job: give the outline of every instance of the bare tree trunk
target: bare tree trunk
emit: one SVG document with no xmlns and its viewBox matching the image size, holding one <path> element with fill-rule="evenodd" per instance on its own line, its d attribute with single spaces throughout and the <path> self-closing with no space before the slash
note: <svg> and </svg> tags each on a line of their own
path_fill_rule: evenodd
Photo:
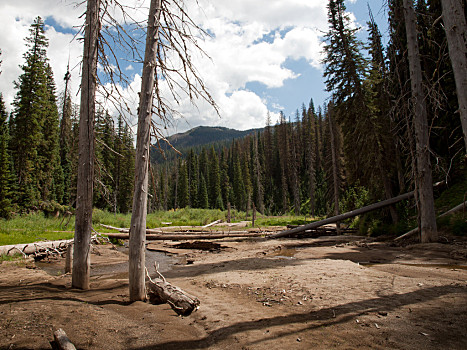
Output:
<svg viewBox="0 0 467 350">
<path fill-rule="evenodd" d="M 441 0 L 443 12 L 443 21 L 449 48 L 449 54 L 451 61 L 455 79 L 457 96 L 458 98 L 459 110 L 464 137 L 466 152 L 467 154 L 467 48 L 467 25 L 462 4 L 462 0 Z"/>
<path fill-rule="evenodd" d="M 82 71 L 80 108 L 79 137 L 79 152 L 77 186 L 76 213 L 72 277 L 72 286 L 81 289 L 89 289 L 90 269 L 90 244 L 92 225 L 92 210 L 94 165 L 94 126 L 95 104 L 98 40 L 100 28 L 99 16 L 100 0 L 88 0 L 87 6 Z"/>
<path fill-rule="evenodd" d="M 330 135 L 331 147 L 332 162 L 333 172 L 334 194 L 334 215 L 337 216 L 340 214 L 339 205 L 339 186 L 338 177 L 337 154 L 335 135 L 334 132 L 335 132 L 332 117 L 333 109 L 330 105 L 328 116 L 329 120 Z M 336 225 L 337 234 L 340 234 L 340 222 L 337 220 Z"/>
<path fill-rule="evenodd" d="M 417 39 L 416 18 L 412 0 L 403 0 L 404 11 L 407 36 L 408 56 L 411 82 L 412 96 L 412 100 L 414 107 L 414 123 L 416 143 L 416 178 L 419 206 L 419 212 L 421 232 L 421 242 L 433 242 L 438 240 L 434 203 L 431 162 L 430 158 L 427 114 L 425 97 L 423 92 L 422 79 L 422 74 L 419 50 Z"/>
<path fill-rule="evenodd" d="M 161 0 L 152 0 L 150 4 L 144 63 L 143 68 L 139 108 L 138 111 L 138 124 L 135 167 L 135 182 L 132 213 L 129 244 L 129 292 L 131 301 L 140 301 L 146 299 L 145 282 L 145 244 L 146 226 L 148 183 L 149 152 L 150 146 L 150 125 L 152 112 L 153 92 L 155 77 L 155 73 L 157 54 L 157 49 L 159 38 L 159 22 L 161 10 Z"/>
</svg>

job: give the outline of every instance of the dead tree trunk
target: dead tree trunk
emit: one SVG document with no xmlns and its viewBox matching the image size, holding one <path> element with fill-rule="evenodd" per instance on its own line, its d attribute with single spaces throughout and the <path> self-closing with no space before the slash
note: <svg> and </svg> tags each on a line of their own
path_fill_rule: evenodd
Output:
<svg viewBox="0 0 467 350">
<path fill-rule="evenodd" d="M 441 0 L 443 15 L 443 21 L 449 49 L 449 54 L 454 74 L 461 121 L 464 137 L 466 153 L 467 153 L 467 48 L 467 25 L 462 4 L 462 0 Z"/>
<path fill-rule="evenodd" d="M 327 224 L 334 223 L 372 211 L 392 205 L 406 199 L 410 198 L 414 196 L 414 191 L 395 197 L 387 200 L 386 200 L 367 206 L 345 213 L 329 218 L 318 221 L 292 229 L 288 230 L 282 231 L 278 233 L 268 236 L 268 238 L 278 238 L 283 237 L 313 229 Z"/>
<path fill-rule="evenodd" d="M 434 242 L 438 240 L 434 203 L 431 162 L 430 158 L 427 113 L 425 97 L 423 90 L 422 74 L 419 49 L 417 38 L 416 18 L 412 0 L 404 0 L 403 2 L 407 39 L 409 65 L 412 95 L 412 101 L 414 113 L 414 122 L 416 146 L 416 185 L 419 215 L 420 216 L 421 238 L 421 243 Z"/>
<path fill-rule="evenodd" d="M 334 131 L 335 133 L 333 122 L 333 118 L 332 116 L 333 110 L 332 106 L 330 106 L 328 115 L 329 121 L 330 136 L 331 146 L 332 160 L 334 191 L 334 216 L 338 216 L 340 212 L 339 209 L 339 186 L 338 176 L 337 153 L 337 148 L 335 136 Z M 340 235 L 340 222 L 337 220 L 336 225 L 337 234 Z"/>
<path fill-rule="evenodd" d="M 179 315 L 188 316 L 199 307 L 200 302 L 199 299 L 189 294 L 177 287 L 172 285 L 168 282 L 165 279 L 158 271 L 156 266 L 156 271 L 160 278 L 151 279 L 148 273 L 148 277 L 149 281 L 147 282 L 148 296 L 149 301 L 154 304 L 161 304 L 168 303 L 175 312 Z"/>
<path fill-rule="evenodd" d="M 87 0 L 87 7 L 83 57 L 81 89 L 79 133 L 79 152 L 77 186 L 76 215 L 72 277 L 72 287 L 89 290 L 90 268 L 90 243 L 92 227 L 92 210 L 94 165 L 94 127 L 95 103 L 98 42 L 100 27 L 99 12 L 100 0 Z"/>
<path fill-rule="evenodd" d="M 147 207 L 148 181 L 149 152 L 150 146 L 150 127 L 152 111 L 153 92 L 155 77 L 157 53 L 157 49 L 159 38 L 159 23 L 161 11 L 161 0 L 152 0 L 150 4 L 144 63 L 142 77 L 142 81 L 138 114 L 138 124 L 135 167 L 135 182 L 129 244 L 129 292 L 131 301 L 140 301 L 146 299 L 145 282 L 145 242 Z"/>
</svg>

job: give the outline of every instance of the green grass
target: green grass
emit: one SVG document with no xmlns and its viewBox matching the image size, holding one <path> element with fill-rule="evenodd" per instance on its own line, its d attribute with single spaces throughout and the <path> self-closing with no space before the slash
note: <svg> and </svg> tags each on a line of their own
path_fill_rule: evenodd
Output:
<svg viewBox="0 0 467 350">
<path fill-rule="evenodd" d="M 0 219 L 0 245 L 18 244 L 25 243 L 29 243 L 38 241 L 49 240 L 68 239 L 73 237 L 74 225 L 74 219 L 71 220 L 67 227 L 65 219 L 61 226 L 62 218 L 47 218 L 41 213 L 35 213 L 21 216 L 17 216 L 9 220 Z M 72 231 L 70 232 L 53 232 L 55 231 Z"/>
<path fill-rule="evenodd" d="M 4 254 L 0 255 L 0 262 L 7 261 L 14 261 L 21 260 L 23 259 L 23 255 L 18 253 L 19 254 L 9 255 Z"/>
</svg>

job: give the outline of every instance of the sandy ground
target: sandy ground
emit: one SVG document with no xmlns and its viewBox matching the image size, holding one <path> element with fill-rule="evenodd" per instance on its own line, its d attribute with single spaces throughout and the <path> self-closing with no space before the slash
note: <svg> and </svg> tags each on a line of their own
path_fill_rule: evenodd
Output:
<svg viewBox="0 0 467 350">
<path fill-rule="evenodd" d="M 223 248 L 211 251 L 176 249 L 176 242 L 159 242 L 150 244 L 151 249 L 167 252 L 150 253 L 148 260 L 158 259 L 167 280 L 199 298 L 201 302 L 199 310 L 188 317 L 179 317 L 166 305 L 152 305 L 142 302 L 128 303 L 127 254 L 115 250 L 109 245 L 99 246 L 93 251 L 92 282 L 90 291 L 71 289 L 71 276 L 63 274 L 64 258 L 37 265 L 33 261 L 3 262 L 0 266 L 0 349 L 50 349 L 54 329 L 63 328 L 73 343 L 80 349 L 467 349 L 467 242 L 451 240 L 449 244 L 418 244 L 399 247 L 386 243 L 357 240 L 331 241 L 311 239 L 282 239 L 278 240 L 251 239 L 247 240 L 219 240 Z"/>
</svg>

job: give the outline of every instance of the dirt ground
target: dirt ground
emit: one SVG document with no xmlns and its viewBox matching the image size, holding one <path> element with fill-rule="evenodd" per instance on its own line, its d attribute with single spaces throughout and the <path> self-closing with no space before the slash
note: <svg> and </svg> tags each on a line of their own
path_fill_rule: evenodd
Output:
<svg viewBox="0 0 467 350">
<path fill-rule="evenodd" d="M 109 245 L 99 246 L 93 250 L 91 290 L 86 291 L 71 289 L 71 275 L 63 274 L 64 258 L 36 265 L 34 261 L 4 262 L 0 265 L 0 349 L 50 349 L 54 330 L 62 328 L 78 349 L 409 349 L 467 349 L 467 241 L 455 241 L 445 244 L 417 244 L 400 247 L 390 243 L 351 238 L 342 240 L 310 239 L 288 239 L 270 240 L 257 238 L 241 240 L 218 240 L 222 247 L 216 250 L 178 249 L 175 242 L 161 241 L 149 244 L 153 252 L 147 258 L 162 260 L 160 269 L 168 280 L 201 300 L 200 310 L 187 317 L 179 317 L 166 305 L 152 305 L 143 302 L 129 303 L 125 248 L 116 251 Z"/>
</svg>

